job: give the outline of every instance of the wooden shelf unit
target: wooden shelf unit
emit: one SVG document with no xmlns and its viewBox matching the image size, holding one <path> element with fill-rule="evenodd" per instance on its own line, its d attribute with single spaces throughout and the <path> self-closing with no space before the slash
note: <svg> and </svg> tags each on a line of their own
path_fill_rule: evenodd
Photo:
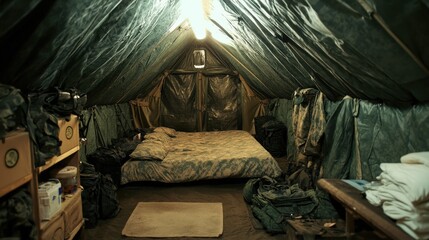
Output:
<svg viewBox="0 0 429 240">
<path fill-rule="evenodd" d="M 35 215 L 37 229 L 39 230 L 39 239 L 44 240 L 48 240 L 61 238 L 69 240 L 69 239 L 73 239 L 83 226 L 84 223 L 82 209 L 81 193 L 79 169 L 80 161 L 79 154 L 80 146 L 79 148 L 78 123 L 77 116 L 72 115 L 70 123 L 65 122 L 62 118 L 59 122 L 60 130 L 59 137 L 64 147 L 65 144 L 67 150 L 60 155 L 47 160 L 44 165 L 34 168 L 33 175 L 33 180 L 35 187 L 33 194 L 34 205 L 36 210 L 34 215 Z M 76 179 L 77 189 L 74 193 L 66 195 L 65 200 L 61 202 L 61 208 L 48 220 L 42 220 L 40 216 L 39 199 L 38 187 L 39 183 L 47 181 L 52 177 L 50 171 L 55 168 L 57 170 L 67 166 L 73 166 L 77 168 L 77 172 Z M 72 127 L 74 133 L 71 138 L 62 135 L 65 131 L 65 127 Z"/>
</svg>

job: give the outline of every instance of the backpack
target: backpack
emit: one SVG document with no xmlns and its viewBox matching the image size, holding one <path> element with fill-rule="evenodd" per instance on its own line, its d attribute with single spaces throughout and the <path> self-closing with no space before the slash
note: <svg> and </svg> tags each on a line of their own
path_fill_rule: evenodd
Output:
<svg viewBox="0 0 429 240">
<path fill-rule="evenodd" d="M 255 130 L 255 137 L 258 142 L 262 144 L 265 138 L 265 134 L 264 130 L 262 126 L 267 122 L 272 120 L 276 120 L 274 116 L 265 115 L 267 116 L 259 116 L 254 118 Z"/>
<path fill-rule="evenodd" d="M 126 154 L 122 151 L 118 149 L 105 147 L 100 147 L 92 153 L 87 155 L 88 163 L 93 164 L 95 168 L 95 170 L 105 175 L 110 175 L 115 185 L 118 186 L 120 185 L 121 177 L 121 167 L 124 162 L 128 159 Z"/>
<path fill-rule="evenodd" d="M 58 88 L 51 89 L 45 90 L 38 92 L 30 93 L 28 96 L 28 110 L 27 117 L 28 130 L 30 133 L 31 139 L 35 147 L 35 165 L 36 167 L 44 165 L 47 159 L 60 154 L 60 148 L 61 142 L 58 137 L 59 132 L 58 119 L 60 117 L 69 118 L 71 114 L 81 115 L 80 113 L 86 103 L 86 95 L 80 95 L 76 89 L 70 89 L 66 91 L 63 91 Z"/>
<path fill-rule="evenodd" d="M 260 221 L 264 228 L 269 233 L 284 233 L 284 229 L 283 227 L 287 220 L 298 218 L 308 218 L 312 217 L 318 205 L 318 200 L 313 189 L 305 191 L 300 188 L 298 184 L 290 185 L 286 182 L 278 181 L 268 176 L 264 176 L 257 179 L 251 179 L 244 185 L 243 192 L 244 200 L 249 204 L 253 215 Z"/>
<path fill-rule="evenodd" d="M 281 157 L 285 155 L 286 154 L 287 136 L 287 129 L 283 122 L 276 120 L 270 120 L 263 124 L 262 127 L 264 134 L 263 140 L 262 144 L 267 151 L 275 157 Z"/>
<path fill-rule="evenodd" d="M 83 216 L 85 220 L 85 228 L 95 228 L 99 219 L 103 219 L 115 217 L 119 212 L 121 208 L 117 199 L 117 188 L 109 175 L 105 175 L 98 173 L 93 165 L 82 161 L 80 175 L 81 184 L 84 189 L 82 193 L 82 200 Z"/>
<path fill-rule="evenodd" d="M 99 206 L 98 201 L 100 193 L 100 173 L 96 172 L 94 166 L 88 163 L 82 162 L 80 168 L 80 181 L 83 188 L 82 195 L 82 202 L 83 216 L 85 220 L 85 228 L 92 229 L 90 228 L 95 228 L 98 222 L 99 216 Z"/>
<path fill-rule="evenodd" d="M 80 115 L 87 101 L 87 94 L 81 94 L 78 90 L 73 88 L 64 90 L 59 89 L 58 87 L 53 87 L 55 88 L 47 89 L 42 91 L 29 94 L 29 98 L 32 99 L 32 102 L 36 102 L 45 109 L 48 113 L 54 114 L 58 117 L 67 117 L 71 115 L 71 114 Z"/>
<path fill-rule="evenodd" d="M 99 205 L 100 203 L 99 210 L 99 215 L 101 219 L 113 218 L 114 217 L 119 213 L 120 209 L 119 203 L 117 199 L 117 188 L 114 183 L 110 175 L 102 175 L 101 173 L 100 184 L 100 192 Z"/>
</svg>

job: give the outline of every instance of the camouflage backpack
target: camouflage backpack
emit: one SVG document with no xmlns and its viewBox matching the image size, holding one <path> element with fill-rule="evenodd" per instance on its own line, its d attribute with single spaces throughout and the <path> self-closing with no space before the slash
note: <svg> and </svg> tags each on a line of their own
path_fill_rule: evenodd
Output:
<svg viewBox="0 0 429 240">
<path fill-rule="evenodd" d="M 305 191 L 300 188 L 298 184 L 289 185 L 289 183 L 277 180 L 267 176 L 256 179 L 250 179 L 245 185 L 243 191 L 244 198 L 247 203 L 251 205 L 252 214 L 258 219 L 266 231 L 270 233 L 282 233 L 285 231 L 283 226 L 286 224 L 286 220 L 298 218 L 308 218 L 312 217 L 318 205 L 318 199 L 314 190 L 309 190 Z"/>
<path fill-rule="evenodd" d="M 58 137 L 59 130 L 58 123 L 58 118 L 62 117 L 67 119 L 72 114 L 80 115 L 86 103 L 87 99 L 86 94 L 81 94 L 75 89 L 61 90 L 57 87 L 31 93 L 29 94 L 28 99 L 29 104 L 28 111 L 29 120 L 28 123 L 33 142 L 36 147 L 35 151 L 36 159 L 35 165 L 38 166 L 44 165 L 46 160 L 56 155 L 59 155 L 61 142 Z"/>
</svg>

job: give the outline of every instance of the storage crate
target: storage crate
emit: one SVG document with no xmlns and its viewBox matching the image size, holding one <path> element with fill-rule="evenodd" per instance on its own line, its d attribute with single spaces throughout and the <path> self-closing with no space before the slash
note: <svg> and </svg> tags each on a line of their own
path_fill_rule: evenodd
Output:
<svg viewBox="0 0 429 240">
<path fill-rule="evenodd" d="M 55 217 L 50 223 L 50 224 L 43 225 L 42 229 L 41 230 L 41 235 L 40 239 L 43 240 L 64 240 L 65 238 L 65 226 L 63 214 L 59 214 L 55 216 Z"/>
<path fill-rule="evenodd" d="M 65 229 L 65 239 L 69 238 L 79 225 L 79 224 L 83 224 L 83 217 L 82 206 L 81 195 L 81 191 L 76 191 L 75 193 L 70 196 L 72 197 L 66 197 L 66 201 L 70 201 L 64 209 Z"/>
<path fill-rule="evenodd" d="M 3 162 L 0 166 L 0 174 L 1 178 L 0 185 L 0 196 L 12 190 L 31 179 L 32 169 L 31 156 L 29 135 L 28 132 L 22 131 L 14 131 L 8 133 L 4 139 L 0 140 L 0 155 L 3 159 L 2 158 Z"/>
<path fill-rule="evenodd" d="M 58 120 L 59 132 L 59 140 L 61 141 L 60 150 L 60 154 L 63 154 L 68 151 L 79 145 L 79 120 L 78 116 L 74 115 L 71 115 L 69 121 L 65 118 L 61 118 Z"/>
</svg>

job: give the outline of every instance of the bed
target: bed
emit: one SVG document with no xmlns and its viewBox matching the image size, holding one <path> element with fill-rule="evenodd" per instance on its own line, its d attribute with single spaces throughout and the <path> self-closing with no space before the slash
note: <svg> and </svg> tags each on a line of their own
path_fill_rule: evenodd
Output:
<svg viewBox="0 0 429 240">
<path fill-rule="evenodd" d="M 233 178 L 246 178 L 259 177 L 266 175 L 273 177 L 279 176 L 282 172 L 276 160 L 255 139 L 252 135 L 245 131 L 237 130 L 205 132 L 180 132 L 170 128 L 163 127 L 159 127 L 152 133 L 146 134 L 144 139 L 130 155 L 131 159 L 124 164 L 121 169 L 121 184 L 140 181 L 153 181 L 169 183 L 176 183 L 210 179 Z"/>
</svg>

